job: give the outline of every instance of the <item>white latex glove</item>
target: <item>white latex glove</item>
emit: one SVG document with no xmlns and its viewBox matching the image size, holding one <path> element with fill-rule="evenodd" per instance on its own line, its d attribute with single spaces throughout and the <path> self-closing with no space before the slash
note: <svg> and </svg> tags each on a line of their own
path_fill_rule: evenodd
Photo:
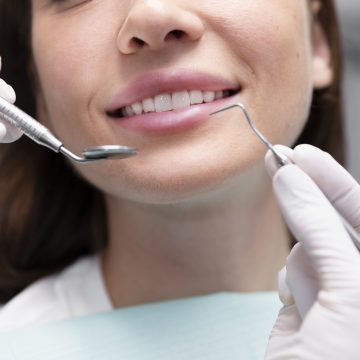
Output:
<svg viewBox="0 0 360 360">
<path fill-rule="evenodd" d="M 352 242 L 331 204 L 335 207 L 359 233 L 360 227 L 360 185 L 328 154 L 310 145 L 300 145 L 293 151 L 283 147 L 277 147 L 289 156 L 296 165 L 290 165 L 277 169 L 272 155 L 268 153 L 265 160 L 269 172 L 273 178 L 273 187 L 286 222 L 299 242 L 291 252 L 287 260 L 286 267 L 279 275 L 279 287 L 280 297 L 284 303 L 270 337 L 265 360 L 296 359 L 313 360 L 360 360 L 360 254 Z"/>
<path fill-rule="evenodd" d="M 0 119 L 0 143 L 7 143 L 12 142 L 18 140 L 22 136 L 22 132 L 13 126 L 4 121 Z M 14 103 L 16 99 L 16 95 L 14 89 L 5 82 L 4 80 L 0 79 L 0 97 L 1 97 L 11 103 Z M 0 59 L 0 71 L 1 69 L 1 57 Z"/>
</svg>

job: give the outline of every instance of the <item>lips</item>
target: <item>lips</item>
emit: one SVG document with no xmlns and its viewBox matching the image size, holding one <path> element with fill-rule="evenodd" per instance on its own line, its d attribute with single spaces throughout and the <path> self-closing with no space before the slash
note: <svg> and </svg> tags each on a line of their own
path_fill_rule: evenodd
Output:
<svg viewBox="0 0 360 360">
<path fill-rule="evenodd" d="M 106 110 L 107 115 L 110 119 L 115 120 L 121 126 L 135 131 L 157 133 L 167 133 L 186 129 L 206 119 L 209 111 L 213 110 L 214 106 L 234 97 L 241 89 L 239 85 L 231 81 L 204 73 L 187 70 L 173 70 L 166 72 L 158 72 L 147 74 L 138 78 L 128 87 L 115 96 Z M 204 103 L 200 103 L 194 104 L 185 102 L 181 109 L 177 109 L 175 103 L 171 104 L 171 94 L 187 93 L 189 94 L 196 93 L 210 94 L 215 93 L 219 95 L 215 98 L 210 96 L 210 100 L 204 96 Z M 168 102 L 165 107 L 151 107 L 151 103 L 152 99 L 158 99 L 160 95 Z"/>
</svg>

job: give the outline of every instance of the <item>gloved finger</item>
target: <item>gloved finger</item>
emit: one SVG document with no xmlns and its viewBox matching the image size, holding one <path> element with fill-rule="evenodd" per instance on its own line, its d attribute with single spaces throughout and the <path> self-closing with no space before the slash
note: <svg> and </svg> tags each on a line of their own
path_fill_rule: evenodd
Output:
<svg viewBox="0 0 360 360">
<path fill-rule="evenodd" d="M 265 360 L 278 360 L 283 358 L 279 355 L 285 351 L 287 355 L 289 355 L 289 351 L 293 346 L 294 336 L 299 330 L 301 326 L 302 320 L 298 312 L 297 308 L 295 304 L 288 306 L 284 306 L 280 311 L 278 317 L 272 330 L 269 338 L 269 342 L 266 351 Z M 287 359 L 290 357 L 285 357 Z"/>
<path fill-rule="evenodd" d="M 298 243 L 292 249 L 287 259 L 286 268 L 286 276 L 285 280 L 290 292 L 294 299 L 301 318 L 304 319 L 306 315 L 315 303 L 320 289 L 319 279 L 311 261 L 302 244 Z"/>
<path fill-rule="evenodd" d="M 284 266 L 278 275 L 278 285 L 279 297 L 284 306 L 288 306 L 293 305 L 295 302 L 292 294 L 287 282 L 287 271 L 286 266 Z"/>
<path fill-rule="evenodd" d="M 4 120 L 2 120 L 0 115 L 0 143 L 9 143 L 17 140 L 21 137 L 23 133 L 15 127 L 10 124 Z M 0 79 L 0 97 L 11 103 L 14 103 L 16 99 L 16 95 L 14 89 L 5 82 L 4 80 Z"/>
<path fill-rule="evenodd" d="M 354 178 L 329 154 L 313 146 L 304 144 L 298 146 L 293 150 L 285 146 L 280 145 L 276 145 L 275 148 L 287 156 L 297 165 L 305 171 L 315 182 L 320 188 L 328 199 L 335 207 L 350 223 L 360 233 L 360 186 Z M 265 157 L 265 161 L 266 167 L 271 177 L 274 176 L 279 167 L 272 153 L 268 151 Z"/>
<path fill-rule="evenodd" d="M 2 121 L 0 119 L 0 143 L 10 143 L 15 141 L 19 139 L 23 134 L 22 132 L 10 124 L 6 123 L 8 122 Z"/>
<path fill-rule="evenodd" d="M 273 187 L 285 220 L 295 237 L 303 246 L 317 272 L 322 289 L 333 290 L 350 289 L 354 286 L 360 288 L 360 257 L 358 252 L 347 233 L 338 214 L 323 193 L 310 177 L 296 165 L 288 165 L 277 170 L 273 180 Z"/>
<path fill-rule="evenodd" d="M 357 181 L 329 154 L 311 145 L 299 145 L 294 149 L 293 156 L 293 161 L 311 177 L 334 206 L 355 229 L 360 233 L 360 187 Z"/>
<path fill-rule="evenodd" d="M 13 88 L 9 85 L 2 79 L 0 79 L 0 97 L 11 103 L 14 103 L 16 100 L 16 94 Z"/>
<path fill-rule="evenodd" d="M 280 167 L 275 158 L 271 150 L 268 150 L 265 156 L 265 166 L 268 173 L 271 178 L 272 178 L 279 169 Z M 286 156 L 292 161 L 293 161 L 293 156 L 294 150 L 286 146 L 282 145 L 275 145 L 274 147 L 276 151 L 278 151 Z"/>
</svg>

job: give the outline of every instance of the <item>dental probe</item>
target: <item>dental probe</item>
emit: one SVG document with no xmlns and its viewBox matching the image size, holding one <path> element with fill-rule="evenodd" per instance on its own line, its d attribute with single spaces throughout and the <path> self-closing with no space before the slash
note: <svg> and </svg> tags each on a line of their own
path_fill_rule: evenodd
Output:
<svg viewBox="0 0 360 360">
<path fill-rule="evenodd" d="M 71 151 L 64 147 L 63 143 L 59 140 L 44 126 L 36 120 L 14 105 L 11 104 L 2 98 L 0 96 L 0 118 L 14 126 L 35 142 L 52 150 L 57 153 L 61 153 L 65 156 L 73 161 L 81 163 L 87 163 L 100 160 L 113 159 L 121 159 L 130 157 L 136 155 L 137 151 L 133 148 L 125 146 L 115 145 L 105 145 L 91 148 L 84 150 L 81 156 L 74 155 Z"/>
<path fill-rule="evenodd" d="M 251 128 L 260 139 L 268 148 L 274 155 L 274 156 L 280 168 L 287 165 L 294 164 L 289 158 L 274 148 L 270 141 L 265 137 L 263 133 L 260 132 L 253 122 L 251 118 L 244 105 L 239 103 L 223 108 L 210 114 L 210 116 L 229 110 L 233 108 L 239 108 L 242 112 L 246 120 Z M 360 253 L 360 236 L 349 222 L 334 208 L 342 222 L 349 235 L 355 246 Z"/>
</svg>

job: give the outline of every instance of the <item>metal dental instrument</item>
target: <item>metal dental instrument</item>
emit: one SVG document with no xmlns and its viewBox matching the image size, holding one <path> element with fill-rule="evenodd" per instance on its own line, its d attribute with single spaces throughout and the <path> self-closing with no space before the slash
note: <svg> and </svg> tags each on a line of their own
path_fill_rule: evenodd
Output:
<svg viewBox="0 0 360 360">
<path fill-rule="evenodd" d="M 33 118 L 20 109 L 0 97 L 0 118 L 6 121 L 20 130 L 27 136 L 38 144 L 49 148 L 57 153 L 61 153 L 73 161 L 81 163 L 87 163 L 100 160 L 113 159 L 124 159 L 136 155 L 137 153 L 136 149 L 130 147 L 117 145 L 105 145 L 86 149 L 79 157 L 64 147 L 63 143 L 59 140 L 45 127 Z"/>
<path fill-rule="evenodd" d="M 276 150 L 274 147 L 268 140 L 258 129 L 254 124 L 251 119 L 244 105 L 240 103 L 238 103 L 221 109 L 217 111 L 210 114 L 210 115 L 214 115 L 221 112 L 226 111 L 233 108 L 240 108 L 246 120 L 252 129 L 260 139 L 271 151 L 274 155 L 280 167 L 281 166 L 292 164 L 291 160 L 283 154 Z"/>
<path fill-rule="evenodd" d="M 210 116 L 226 111 L 233 108 L 239 108 L 242 112 L 246 120 L 252 129 L 260 139 L 269 149 L 273 153 L 276 160 L 280 168 L 287 165 L 294 164 L 288 157 L 276 150 L 272 144 L 268 140 L 258 129 L 254 124 L 244 105 L 239 103 L 233 105 L 223 108 L 210 114 Z M 355 246 L 360 253 L 360 236 L 350 223 L 334 208 L 348 233 Z"/>
</svg>

